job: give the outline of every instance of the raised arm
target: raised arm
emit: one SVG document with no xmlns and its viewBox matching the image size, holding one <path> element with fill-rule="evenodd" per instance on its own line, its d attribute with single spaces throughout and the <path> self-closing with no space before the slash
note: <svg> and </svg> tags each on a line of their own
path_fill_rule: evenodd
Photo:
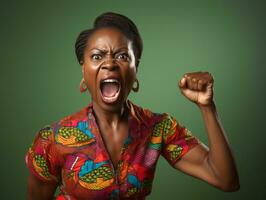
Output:
<svg viewBox="0 0 266 200">
<path fill-rule="evenodd" d="M 195 72 L 186 74 L 185 74 L 179 82 L 179 86 L 182 94 L 197 105 L 201 112 L 208 137 L 209 149 L 205 144 L 201 143 L 192 149 L 186 154 L 175 164 L 175 168 L 185 173 L 207 182 L 208 183 L 224 191 L 230 192 L 231 191 L 237 191 L 240 187 L 237 170 L 230 146 L 221 122 L 218 116 L 213 98 L 213 78 L 209 72 Z"/>
</svg>

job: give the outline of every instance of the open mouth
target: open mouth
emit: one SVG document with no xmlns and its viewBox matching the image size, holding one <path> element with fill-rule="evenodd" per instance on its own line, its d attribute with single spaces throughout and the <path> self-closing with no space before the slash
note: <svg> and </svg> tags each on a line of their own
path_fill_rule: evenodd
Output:
<svg viewBox="0 0 266 200">
<path fill-rule="evenodd" d="M 120 91 L 121 87 L 121 86 L 120 82 L 116 79 L 105 79 L 100 82 L 100 86 L 101 94 L 102 98 L 105 103 L 112 103 L 116 102 L 119 96 Z"/>
</svg>

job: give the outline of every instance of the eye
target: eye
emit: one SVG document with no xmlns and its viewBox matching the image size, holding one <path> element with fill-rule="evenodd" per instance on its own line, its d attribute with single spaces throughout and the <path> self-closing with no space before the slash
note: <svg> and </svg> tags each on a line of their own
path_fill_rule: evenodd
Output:
<svg viewBox="0 0 266 200">
<path fill-rule="evenodd" d="M 121 53 L 117 55 L 116 58 L 117 59 L 123 61 L 129 61 L 129 55 L 126 53 Z"/>
<path fill-rule="evenodd" d="M 99 54 L 94 54 L 90 57 L 94 60 L 101 60 L 102 58 L 103 57 Z"/>
</svg>

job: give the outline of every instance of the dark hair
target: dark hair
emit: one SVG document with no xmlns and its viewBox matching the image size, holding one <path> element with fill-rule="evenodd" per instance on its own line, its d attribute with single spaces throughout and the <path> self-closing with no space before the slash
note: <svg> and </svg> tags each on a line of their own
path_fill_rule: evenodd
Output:
<svg viewBox="0 0 266 200">
<path fill-rule="evenodd" d="M 111 12 L 107 12 L 100 15 L 95 19 L 93 28 L 92 29 L 88 29 L 81 32 L 76 40 L 75 47 L 75 52 L 79 63 L 81 64 L 83 63 L 84 55 L 84 51 L 86 47 L 86 44 L 89 38 L 92 34 L 95 31 L 101 28 L 108 27 L 112 27 L 116 28 L 124 34 L 128 39 L 132 41 L 134 54 L 136 58 L 136 66 L 138 66 L 139 62 L 139 60 L 141 57 L 143 46 L 141 37 L 136 26 L 132 20 L 131 20 L 127 17 L 123 15 Z"/>
</svg>

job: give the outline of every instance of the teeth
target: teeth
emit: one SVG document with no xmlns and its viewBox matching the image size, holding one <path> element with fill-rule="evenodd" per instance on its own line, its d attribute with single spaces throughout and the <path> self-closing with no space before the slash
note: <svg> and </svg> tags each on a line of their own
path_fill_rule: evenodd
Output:
<svg viewBox="0 0 266 200">
<path fill-rule="evenodd" d="M 103 83 L 117 83 L 119 86 L 118 90 L 114 96 L 110 97 L 103 96 L 103 94 L 101 94 L 102 98 L 105 103 L 113 103 L 118 99 L 120 92 L 121 86 L 119 80 L 115 79 L 113 79 L 109 78 L 111 79 L 106 79 L 101 81 L 101 85 Z"/>
<path fill-rule="evenodd" d="M 115 83 L 113 82 L 118 83 L 119 83 L 118 80 L 114 79 L 106 79 L 101 82 L 106 83 Z"/>
</svg>

